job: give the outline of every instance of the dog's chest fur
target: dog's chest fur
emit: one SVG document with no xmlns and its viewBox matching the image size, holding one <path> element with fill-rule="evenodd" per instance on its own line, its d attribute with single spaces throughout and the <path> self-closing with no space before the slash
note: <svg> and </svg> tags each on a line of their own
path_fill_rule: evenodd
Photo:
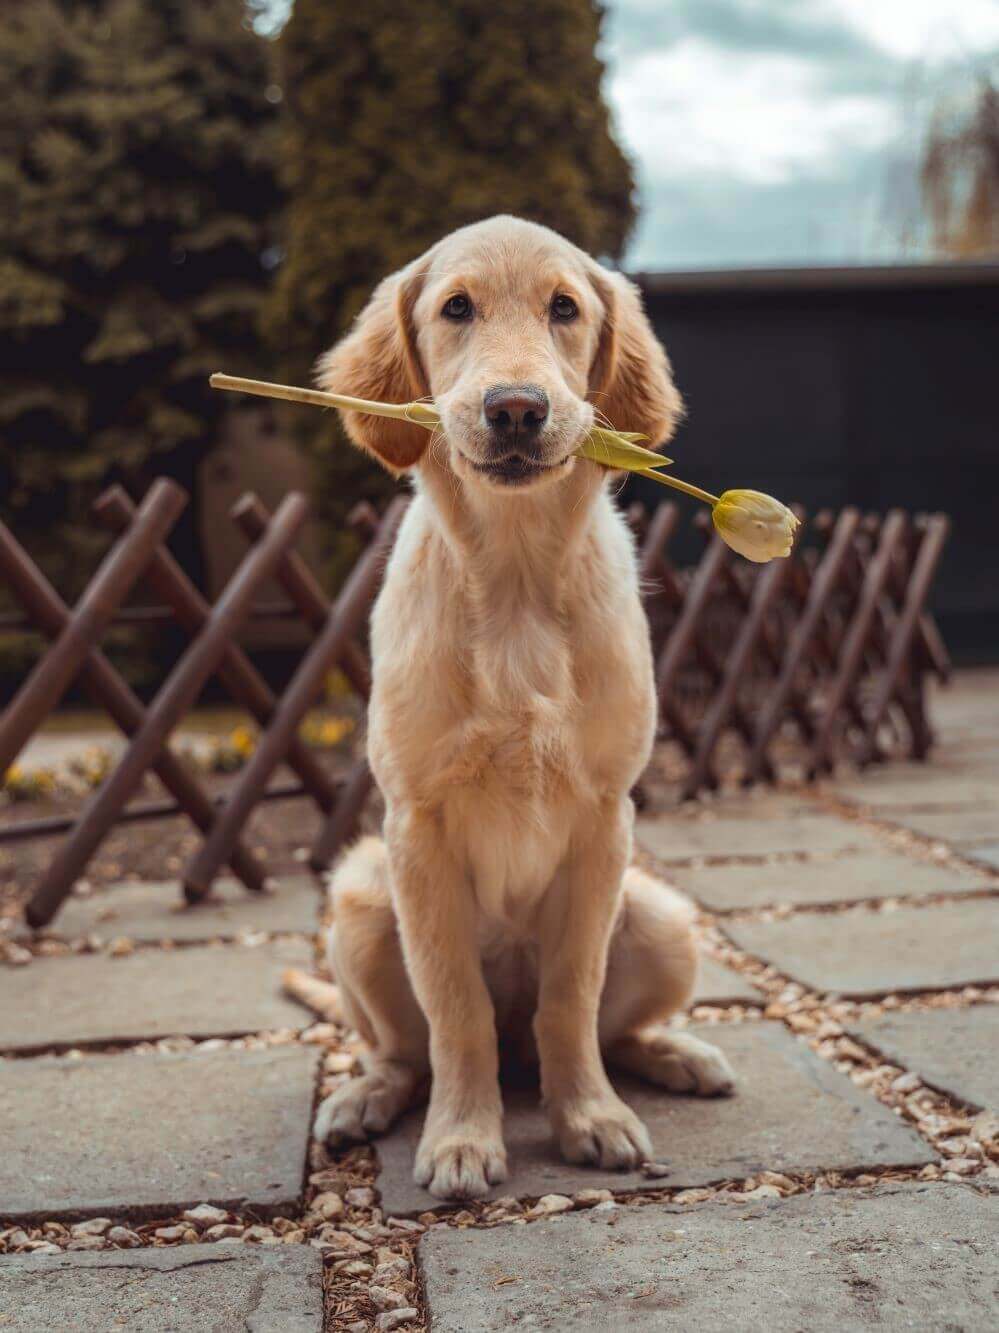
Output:
<svg viewBox="0 0 999 1333">
<path fill-rule="evenodd" d="M 608 791 L 625 793 L 644 762 L 651 734 L 651 678 L 630 549 L 615 520 L 605 532 L 598 528 L 573 568 L 551 569 L 551 552 L 532 559 L 530 551 L 462 566 L 418 511 L 407 517 L 374 618 L 375 689 L 372 701 L 371 758 L 380 785 L 390 804 L 419 809 L 440 822 L 442 836 L 465 865 L 483 921 L 509 934 L 530 933 L 533 909 L 561 866 L 579 820 L 594 817 Z M 605 562 L 617 567 L 611 599 L 601 574 Z"/>
</svg>

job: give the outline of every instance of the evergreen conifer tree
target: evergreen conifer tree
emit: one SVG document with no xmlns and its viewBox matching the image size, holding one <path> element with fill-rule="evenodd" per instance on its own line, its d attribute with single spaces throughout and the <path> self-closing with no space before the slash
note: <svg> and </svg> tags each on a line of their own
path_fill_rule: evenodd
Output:
<svg viewBox="0 0 999 1333">
<path fill-rule="evenodd" d="M 86 508 L 98 487 L 113 477 L 144 483 L 154 473 L 169 472 L 188 485 L 224 406 L 205 384 L 208 373 L 221 366 L 259 369 L 255 320 L 269 277 L 262 260 L 273 240 L 280 195 L 275 174 L 276 127 L 270 45 L 252 31 L 241 0 L 9 0 L 0 10 L 0 346 L 0 514 L 31 547 L 44 548 L 50 572 L 64 593 L 72 593 L 78 572 L 91 564 L 80 552 L 93 528 Z M 196 549 L 188 522 L 187 563 Z"/>
<path fill-rule="evenodd" d="M 595 254 L 619 257 L 635 215 L 631 168 L 613 138 L 600 88 L 602 66 L 595 53 L 603 13 L 591 0 L 370 0 L 361 6 L 320 0 L 298 0 L 279 42 L 284 124 L 282 160 L 290 200 L 285 223 L 285 257 L 264 316 L 283 375 L 304 383 L 316 357 L 346 328 L 379 278 L 411 259 L 448 230 L 499 212 L 513 213 L 549 225 Z M 388 486 L 373 463 L 346 447 L 334 416 L 305 420 L 298 416 L 319 457 L 319 500 L 341 569 L 351 550 L 349 537 L 342 537 L 344 512 L 361 494 L 376 495 Z"/>
</svg>

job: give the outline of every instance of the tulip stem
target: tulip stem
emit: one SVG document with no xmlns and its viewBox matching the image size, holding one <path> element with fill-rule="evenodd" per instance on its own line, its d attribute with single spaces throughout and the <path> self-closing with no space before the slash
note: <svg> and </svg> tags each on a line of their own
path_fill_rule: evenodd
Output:
<svg viewBox="0 0 999 1333">
<path fill-rule="evenodd" d="M 410 410 L 413 404 L 387 404 L 316 390 L 307 389 L 238 377 L 216 372 L 211 375 L 209 381 L 211 387 L 289 401 L 367 413 L 380 416 L 409 421 L 414 424 L 427 425 L 431 423 L 413 419 Z"/>
<path fill-rule="evenodd" d="M 713 507 L 718 504 L 720 498 L 692 484 L 683 481 L 672 475 L 666 475 L 650 468 L 636 470 L 636 475 L 650 478 L 662 484 L 679 490 Z"/>
</svg>

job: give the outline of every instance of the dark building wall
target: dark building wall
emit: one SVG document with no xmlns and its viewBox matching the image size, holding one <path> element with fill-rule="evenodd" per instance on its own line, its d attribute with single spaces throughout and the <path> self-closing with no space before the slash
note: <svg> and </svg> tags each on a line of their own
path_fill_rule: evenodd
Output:
<svg viewBox="0 0 999 1333">
<path fill-rule="evenodd" d="M 999 267 L 791 271 L 764 273 L 648 275 L 639 278 L 656 329 L 668 349 L 690 414 L 669 449 L 679 475 L 715 491 L 747 485 L 815 510 L 852 503 L 866 510 L 946 511 L 955 524 L 933 596 L 944 634 L 958 661 L 999 660 Z M 638 482 L 642 499 L 661 499 L 661 488 Z"/>
</svg>

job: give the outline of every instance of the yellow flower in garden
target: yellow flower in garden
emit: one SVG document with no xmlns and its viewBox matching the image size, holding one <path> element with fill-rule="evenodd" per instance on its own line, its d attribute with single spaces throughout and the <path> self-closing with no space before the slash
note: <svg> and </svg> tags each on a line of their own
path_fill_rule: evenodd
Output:
<svg viewBox="0 0 999 1333">
<path fill-rule="evenodd" d="M 236 727 L 231 733 L 229 738 L 231 746 L 240 757 L 247 758 L 254 753 L 256 742 L 256 738 L 254 733 L 249 727 L 240 725 Z"/>
<path fill-rule="evenodd" d="M 715 527 L 727 545 L 750 561 L 761 563 L 790 554 L 799 520 L 789 508 L 770 496 L 753 490 L 731 490 L 723 493 L 712 509 L 712 518 Z"/>
</svg>

